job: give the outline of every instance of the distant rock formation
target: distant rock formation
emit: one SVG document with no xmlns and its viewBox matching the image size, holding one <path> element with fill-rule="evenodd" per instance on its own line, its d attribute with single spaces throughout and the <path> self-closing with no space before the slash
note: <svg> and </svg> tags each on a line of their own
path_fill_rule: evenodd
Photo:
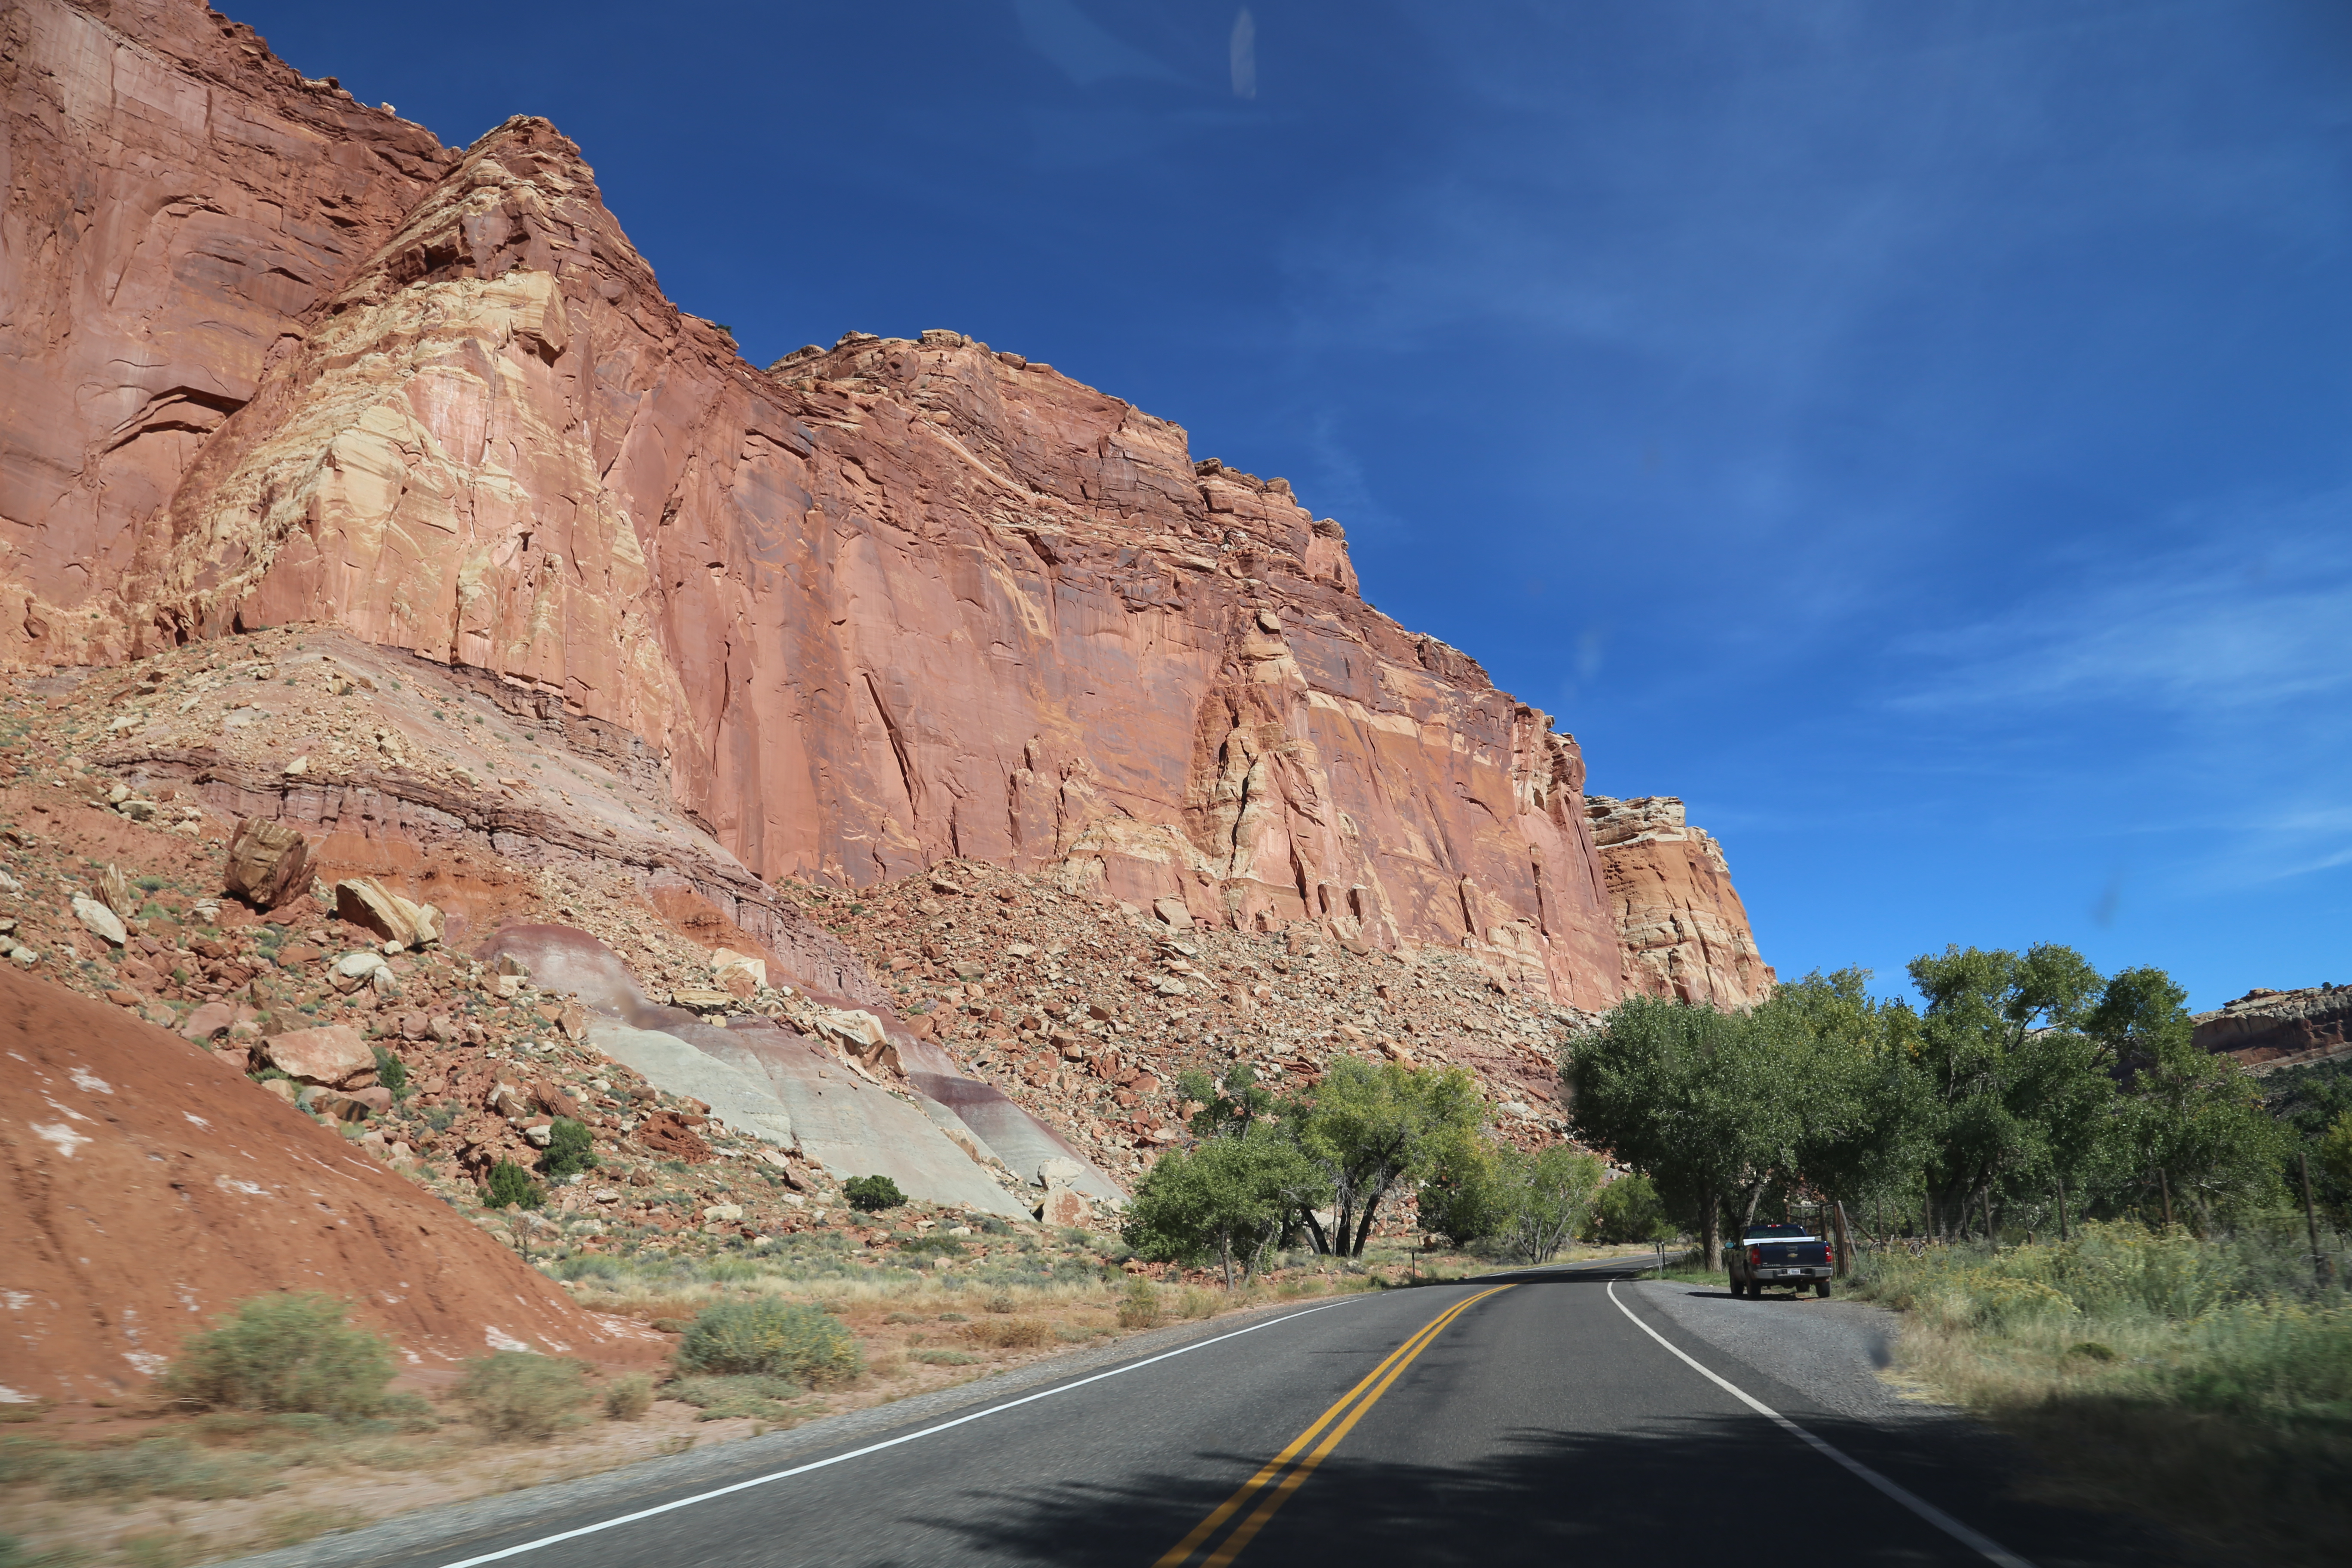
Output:
<svg viewBox="0 0 2352 1568">
<path fill-rule="evenodd" d="M 2323 1059 L 2352 1050 L 2352 985 L 2326 984 L 2287 991 L 2257 988 L 2217 1010 L 2192 1016 L 2194 1043 L 2205 1050 L 2230 1055 L 2256 1072 Z"/>
<path fill-rule="evenodd" d="M 0 663 L 20 668 L 112 662 L 236 631 L 315 622 L 534 694 L 548 710 L 641 744 L 681 810 L 760 879 L 798 875 L 863 887 L 960 856 L 1053 876 L 1062 887 L 1250 929 L 1307 919 L 1355 945 L 1444 942 L 1559 1002 L 1599 1008 L 1632 986 L 1724 1000 L 1769 984 L 1711 839 L 1655 837 L 1614 863 L 1661 884 L 1611 896 L 1588 824 L 1579 748 L 1458 650 L 1400 626 L 1362 601 L 1339 524 L 1301 506 L 1288 485 L 1192 458 L 1181 427 L 957 331 L 843 339 L 755 369 L 723 328 L 677 310 L 605 206 L 579 149 L 542 120 L 515 118 L 463 152 L 274 59 L 250 30 L 187 0 L 24 0 L 6 13 L 0 77 L 14 178 L 0 234 Z"/>
<path fill-rule="evenodd" d="M 1777 980 L 1774 970 L 1763 963 L 1717 840 L 1686 824 L 1684 802 L 1670 796 L 1621 800 L 1589 795 L 1584 808 L 1601 862 L 1623 952 L 1627 990 L 1724 1007 L 1747 1007 L 1768 997 Z"/>
</svg>

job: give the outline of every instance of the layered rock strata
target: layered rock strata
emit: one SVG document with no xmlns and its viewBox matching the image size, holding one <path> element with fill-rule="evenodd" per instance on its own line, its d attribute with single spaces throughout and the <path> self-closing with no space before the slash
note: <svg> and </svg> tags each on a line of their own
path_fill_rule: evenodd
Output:
<svg viewBox="0 0 2352 1568">
<path fill-rule="evenodd" d="M 1629 799 L 1587 796 L 1583 805 L 1601 860 L 1622 950 L 1627 990 L 1723 1007 L 1748 1007 L 1769 995 L 1778 977 L 1759 952 L 1719 842 L 1686 823 L 1685 803 L 1672 796 Z"/>
<path fill-rule="evenodd" d="M 2193 1043 L 2209 1051 L 2230 1055 L 2256 1072 L 2328 1058 L 2352 1050 L 2352 985 L 2325 984 L 2285 991 L 2256 989 L 2216 1010 L 2192 1016 Z"/>
<path fill-rule="evenodd" d="M 1287 486 L 1192 458 L 1182 429 L 1049 370 L 945 331 L 803 350 L 762 372 L 743 362 L 724 330 L 676 310 L 606 208 L 577 149 L 542 121 L 513 120 L 462 153 L 268 60 L 250 34 L 178 0 L 84 9 L 27 0 L 1 76 L 16 167 L 41 169 L 8 199 L 9 409 L 75 407 L 0 436 L 6 592 L 0 657 L 19 664 L 110 661 L 240 629 L 316 622 L 485 678 L 641 743 L 679 805 L 754 878 L 819 877 L 862 887 L 959 856 L 1053 875 L 1062 885 L 1233 927 L 1315 920 L 1345 942 L 1455 944 L 1561 1003 L 1605 1005 L 1629 973 L 1583 808 L 1583 759 L 1545 715 L 1496 689 L 1475 660 L 1377 614 L 1360 597 L 1340 526 L 1303 508 Z M 87 354 L 159 363 L 92 403 Z M 74 193 L 95 193 L 110 216 L 93 226 Z M 146 239 L 109 229 L 147 212 Z M 226 346 L 191 334 L 218 318 Z"/>
</svg>

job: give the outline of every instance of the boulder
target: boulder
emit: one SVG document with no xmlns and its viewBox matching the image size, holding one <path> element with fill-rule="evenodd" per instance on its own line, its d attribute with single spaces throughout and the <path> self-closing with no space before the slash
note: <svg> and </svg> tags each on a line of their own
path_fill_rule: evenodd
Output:
<svg viewBox="0 0 2352 1568">
<path fill-rule="evenodd" d="M 98 879 L 97 894 L 100 900 L 126 921 L 136 918 L 144 896 L 115 864 L 109 864 Z"/>
<path fill-rule="evenodd" d="M 1048 1226 L 1059 1227 L 1087 1227 L 1093 1218 L 1092 1208 L 1087 1198 L 1076 1189 L 1057 1182 L 1049 1183 L 1037 1213 L 1040 1221 Z"/>
<path fill-rule="evenodd" d="M 369 984 L 376 973 L 387 968 L 382 954 L 371 952 L 360 951 L 344 954 L 336 961 L 330 972 L 331 983 L 338 993 L 348 994 Z"/>
<path fill-rule="evenodd" d="M 328 1025 L 271 1036 L 261 1041 L 261 1054 L 267 1061 L 294 1079 L 310 1085 L 338 1087 L 373 1073 L 375 1065 L 373 1049 L 350 1025 Z"/>
<path fill-rule="evenodd" d="M 275 910 L 309 889 L 316 851 L 301 833 L 280 823 L 256 817 L 241 821 L 229 845 L 224 883 L 226 891 L 262 910 Z"/>
<path fill-rule="evenodd" d="M 81 924 L 93 934 L 116 947 L 123 946 L 128 941 L 128 931 L 120 917 L 102 901 L 78 893 L 71 900 L 72 911 Z"/>
<path fill-rule="evenodd" d="M 739 972 L 750 980 L 754 989 L 769 984 L 767 966 L 764 959 L 737 952 L 723 947 L 711 952 L 710 964 L 714 979 L 721 987 L 728 987 L 730 972 Z"/>
<path fill-rule="evenodd" d="M 366 1120 L 373 1111 L 368 1103 L 356 1096 L 333 1089 L 313 1086 L 299 1091 L 296 1103 L 301 1108 L 328 1120 L 353 1122 Z"/>
<path fill-rule="evenodd" d="M 236 1022 L 235 1008 L 226 1002 L 212 1001 L 196 1007 L 179 1024 L 178 1032 L 191 1039 L 204 1042 L 225 1033 Z"/>
<path fill-rule="evenodd" d="M 373 878 L 357 878 L 338 882 L 335 887 L 335 911 L 338 918 L 369 931 L 384 942 L 406 947 L 416 943 L 419 929 L 408 911 L 400 907 L 407 901 L 396 898 Z"/>
<path fill-rule="evenodd" d="M 1169 926 L 1180 930 L 1191 929 L 1193 922 L 1186 906 L 1181 899 L 1163 898 L 1153 900 L 1151 908 L 1157 918 Z"/>
</svg>

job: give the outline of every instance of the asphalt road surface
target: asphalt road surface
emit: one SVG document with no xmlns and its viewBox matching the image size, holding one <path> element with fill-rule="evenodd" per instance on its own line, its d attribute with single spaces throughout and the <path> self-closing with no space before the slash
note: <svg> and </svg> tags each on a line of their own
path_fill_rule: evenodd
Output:
<svg viewBox="0 0 2352 1568">
<path fill-rule="evenodd" d="M 663 1490 L 615 1472 L 595 1498 L 436 1545 L 371 1555 L 368 1562 L 417 1568 L 504 1563 L 518 1568 L 726 1568 L 789 1564 L 2074 1564 L 2174 1562 L 2151 1532 L 2106 1516 L 2027 1500 L 2014 1451 L 1957 1419 L 1874 1423 L 1832 1410 L 1685 1328 L 1611 1266 L 1550 1269 L 1324 1302 L 898 1430 Z"/>
</svg>

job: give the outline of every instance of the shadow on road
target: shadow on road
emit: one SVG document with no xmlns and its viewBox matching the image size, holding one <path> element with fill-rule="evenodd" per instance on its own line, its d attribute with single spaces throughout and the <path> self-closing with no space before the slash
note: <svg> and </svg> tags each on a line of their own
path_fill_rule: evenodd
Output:
<svg viewBox="0 0 2352 1568">
<path fill-rule="evenodd" d="M 1518 1427 L 1497 1446 L 1482 1435 L 1462 1463 L 1399 1463 L 1368 1456 L 1376 1442 L 1370 1422 L 1308 1477 L 1241 1556 L 1243 1564 L 1518 1564 L 1642 1568 L 1757 1560 L 1899 1565 L 1983 1562 L 1759 1417 L 1700 1415 L 1638 1420 L 1604 1434 Z M 1163 1471 L 1114 1484 L 1049 1482 L 1014 1491 L 964 1491 L 946 1511 L 910 1510 L 908 1520 L 961 1539 L 973 1558 L 1062 1565 L 1149 1563 L 1186 1534 L 1271 1456 L 1204 1450 Z M 2154 1531 L 2126 1520 L 2040 1503 L 2021 1495 L 2014 1451 L 1974 1430 L 1895 1436 L 1856 1421 L 1809 1416 L 1809 1428 L 2045 1568 L 2183 1563 Z M 1509 1277 L 1535 1289 L 1600 1289 L 1605 1276 L 1531 1273 Z M 1444 1453 L 1448 1432 L 1406 1433 L 1401 1447 Z"/>
</svg>

